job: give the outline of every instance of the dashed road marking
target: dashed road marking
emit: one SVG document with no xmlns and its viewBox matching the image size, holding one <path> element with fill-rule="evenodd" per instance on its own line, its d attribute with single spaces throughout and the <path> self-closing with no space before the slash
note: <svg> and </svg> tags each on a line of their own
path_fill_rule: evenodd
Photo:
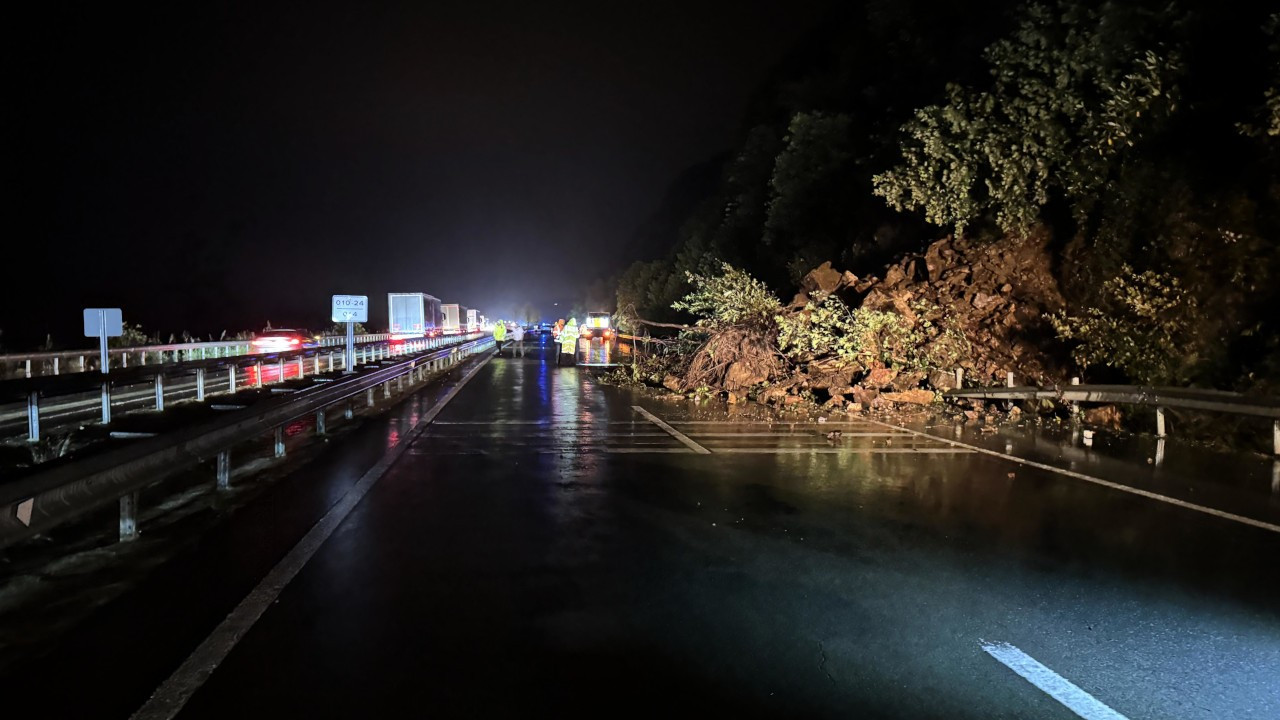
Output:
<svg viewBox="0 0 1280 720">
<path fill-rule="evenodd" d="M 633 409 L 677 439 L 696 453 L 701 454 L 711 454 L 711 451 L 691 439 L 667 423 L 640 406 L 636 405 Z"/>
<path fill-rule="evenodd" d="M 1071 682 L 1009 643 L 981 641 L 981 647 L 985 652 L 1082 718 L 1089 720 L 1128 720 L 1125 716 L 1117 712 Z"/>
</svg>

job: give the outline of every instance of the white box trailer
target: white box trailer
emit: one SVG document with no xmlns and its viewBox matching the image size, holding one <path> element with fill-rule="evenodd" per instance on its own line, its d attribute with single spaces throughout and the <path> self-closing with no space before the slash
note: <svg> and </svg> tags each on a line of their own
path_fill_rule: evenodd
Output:
<svg viewBox="0 0 1280 720">
<path fill-rule="evenodd" d="M 459 305 L 455 303 L 443 304 L 441 308 L 443 320 L 441 326 L 444 334 L 449 335 L 463 334 L 464 330 L 465 313 L 463 308 Z"/>
<path fill-rule="evenodd" d="M 466 323 L 468 332 L 474 332 L 479 330 L 481 326 L 477 309 L 466 309 Z"/>
<path fill-rule="evenodd" d="M 435 336 L 441 333 L 439 314 L 440 303 L 438 299 L 425 293 L 388 293 L 389 331 L 393 340 L 400 340 Z"/>
</svg>

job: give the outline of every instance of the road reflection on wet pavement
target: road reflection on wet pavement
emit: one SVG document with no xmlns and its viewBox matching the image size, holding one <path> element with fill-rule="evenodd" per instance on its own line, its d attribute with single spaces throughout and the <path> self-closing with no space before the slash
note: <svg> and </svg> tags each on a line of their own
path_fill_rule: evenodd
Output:
<svg viewBox="0 0 1280 720">
<path fill-rule="evenodd" d="M 974 451 L 947 440 L 1003 450 L 1006 439 L 971 437 L 948 426 L 889 427 L 868 420 L 784 422 L 753 412 L 716 410 L 600 384 L 582 369 L 556 367 L 553 353 L 492 360 L 410 444 L 194 695 L 179 717 L 332 717 L 541 715 L 626 717 L 702 713 L 751 717 L 1028 718 L 1280 718 L 1280 579 L 1274 571 L 1280 534 Z M 1054 438 L 1011 437 L 1012 450 L 1116 478 L 1123 474 L 1123 456 L 1096 463 L 1051 450 Z M 1188 492 L 1269 519 L 1274 508 L 1250 479 Z M 1178 448 L 1161 466 L 1185 489 L 1195 487 L 1196 453 Z M 1145 461 L 1128 481 L 1156 488 Z"/>
</svg>

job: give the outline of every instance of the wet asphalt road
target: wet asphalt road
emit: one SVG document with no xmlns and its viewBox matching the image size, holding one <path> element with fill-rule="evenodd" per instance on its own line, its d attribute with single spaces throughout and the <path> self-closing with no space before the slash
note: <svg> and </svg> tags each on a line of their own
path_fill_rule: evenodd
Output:
<svg viewBox="0 0 1280 720">
<path fill-rule="evenodd" d="M 1280 535 L 860 421 L 844 425 L 838 443 L 822 437 L 834 425 L 754 424 L 600 385 L 581 370 L 555 367 L 552 355 L 489 362 L 388 469 L 187 703 L 179 717 L 634 716 L 710 713 L 755 717 L 1068 718 L 1077 716 L 982 649 L 1013 647 L 1128 718 L 1280 718 Z M 312 463 L 116 603 L 17 681 L 45 698 L 50 717 L 127 717 L 361 473 L 398 441 L 434 398 L 421 394 Z M 1206 482 L 1203 495 L 1247 506 L 1252 489 Z M 59 696 L 46 688 L 93 673 L 85 691 Z M 1250 511 L 1275 523 L 1276 503 L 1262 493 Z M 1191 482 L 1168 463 L 1162 470 L 1183 493 Z M 634 408 L 641 405 L 689 442 L 677 437 Z M 1199 473 L 1191 456 L 1175 456 Z"/>
</svg>

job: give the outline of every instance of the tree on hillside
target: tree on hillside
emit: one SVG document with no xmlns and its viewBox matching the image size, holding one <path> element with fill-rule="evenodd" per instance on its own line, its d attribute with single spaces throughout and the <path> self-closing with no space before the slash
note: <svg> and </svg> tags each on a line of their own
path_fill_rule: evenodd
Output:
<svg viewBox="0 0 1280 720">
<path fill-rule="evenodd" d="M 897 210 L 921 210 L 930 222 L 960 231 L 988 216 L 1004 231 L 1024 231 L 1041 218 L 1042 210 L 1054 200 L 1065 200 L 1075 219 L 1083 224 L 1096 198 L 1143 137 L 1154 131 L 1178 108 L 1178 82 L 1183 70 L 1177 49 L 1164 44 L 1151 29 L 1165 27 L 1151 13 L 1106 4 L 1095 10 L 1073 2 L 1061 2 L 1053 8 L 1032 4 L 1014 35 L 993 44 L 985 53 L 992 81 L 985 90 L 949 85 L 946 104 L 923 107 L 905 127 L 901 163 L 874 178 L 875 191 Z"/>
</svg>

